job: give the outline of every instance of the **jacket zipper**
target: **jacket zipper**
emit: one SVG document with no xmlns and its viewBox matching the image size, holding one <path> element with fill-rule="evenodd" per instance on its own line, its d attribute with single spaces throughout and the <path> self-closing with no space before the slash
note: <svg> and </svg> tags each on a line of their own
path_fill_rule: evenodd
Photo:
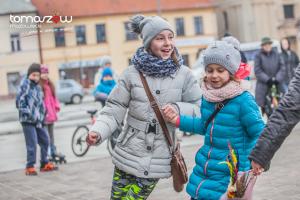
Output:
<svg viewBox="0 0 300 200">
<path fill-rule="evenodd" d="M 210 131 L 210 142 L 211 146 L 207 156 L 208 157 L 206 163 L 205 162 L 204 172 L 203 172 L 206 177 L 207 177 L 207 168 L 210 158 L 211 153 L 213 149 L 213 132 L 215 120 L 213 118 L 212 123 L 212 125 Z M 196 197 L 198 200 L 199 195 L 199 191 L 201 187 L 206 180 L 206 178 L 202 180 L 199 184 L 196 191 Z"/>
</svg>

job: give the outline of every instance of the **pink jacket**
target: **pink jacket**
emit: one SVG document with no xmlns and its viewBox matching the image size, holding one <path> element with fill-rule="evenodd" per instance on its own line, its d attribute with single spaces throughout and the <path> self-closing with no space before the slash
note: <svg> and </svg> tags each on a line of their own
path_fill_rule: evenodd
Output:
<svg viewBox="0 0 300 200">
<path fill-rule="evenodd" d="M 44 86 L 44 106 L 45 104 L 46 112 L 45 123 L 48 124 L 55 123 L 53 122 L 57 121 L 57 112 L 59 112 L 60 108 L 59 102 L 55 96 L 54 96 L 50 87 L 48 83 L 48 81 Z"/>
</svg>

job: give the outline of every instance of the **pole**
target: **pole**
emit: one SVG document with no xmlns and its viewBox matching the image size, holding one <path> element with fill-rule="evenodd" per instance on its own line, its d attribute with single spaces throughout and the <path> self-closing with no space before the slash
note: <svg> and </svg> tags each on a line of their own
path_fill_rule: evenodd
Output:
<svg viewBox="0 0 300 200">
<path fill-rule="evenodd" d="M 157 15 L 160 16 L 161 16 L 161 1 L 159 0 L 157 0 Z"/>
<path fill-rule="evenodd" d="M 41 23 L 38 22 L 37 25 L 37 29 L 38 43 L 39 54 L 40 60 L 40 64 L 43 64 L 43 60 L 42 49 L 41 41 L 40 28 Z M 36 14 L 37 15 L 38 15 L 37 11 Z"/>
</svg>

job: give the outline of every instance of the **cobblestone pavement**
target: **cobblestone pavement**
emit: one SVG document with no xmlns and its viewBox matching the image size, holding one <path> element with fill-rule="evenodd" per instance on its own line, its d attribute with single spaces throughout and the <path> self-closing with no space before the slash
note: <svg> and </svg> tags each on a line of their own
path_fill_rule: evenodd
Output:
<svg viewBox="0 0 300 200">
<path fill-rule="evenodd" d="M 40 174 L 36 177 L 26 177 L 23 170 L 19 170 L 0 173 L 0 200 L 72 200 L 107 200 L 109 197 L 113 168 L 110 158 L 108 156 L 92 160 L 66 164 L 60 166 L 60 170 L 52 173 L 44 173 Z M 270 171 L 265 173 L 259 177 L 255 189 L 254 200 L 300 200 L 300 126 L 297 126 L 293 132 L 276 155 L 272 163 Z M 149 200 L 176 200 L 189 199 L 188 195 L 184 192 L 178 194 L 172 190 L 172 186 L 171 179 L 165 179 L 160 181 L 156 188 L 149 198 Z M 198 136 L 192 136 L 195 140 L 199 140 L 199 145 L 192 144 L 187 145 L 182 148 L 188 164 L 189 172 L 194 164 L 194 154 L 202 143 L 202 138 Z M 3 159 L 1 162 L 5 162 Z"/>
</svg>

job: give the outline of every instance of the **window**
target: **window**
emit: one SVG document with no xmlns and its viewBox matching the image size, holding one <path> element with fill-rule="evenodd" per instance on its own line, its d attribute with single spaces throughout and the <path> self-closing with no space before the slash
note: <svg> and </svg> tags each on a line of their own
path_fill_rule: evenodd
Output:
<svg viewBox="0 0 300 200">
<path fill-rule="evenodd" d="M 292 4 L 288 5 L 284 5 L 283 7 L 284 11 L 284 15 L 285 19 L 290 19 L 294 18 L 294 5 Z"/>
<path fill-rule="evenodd" d="M 64 27 L 56 27 L 58 28 L 54 28 L 54 32 L 55 42 L 56 47 L 60 47 L 65 46 L 65 38 Z"/>
<path fill-rule="evenodd" d="M 184 19 L 182 18 L 177 18 L 175 19 L 176 27 L 176 32 L 177 36 L 184 36 L 185 34 L 184 23 Z"/>
<path fill-rule="evenodd" d="M 20 86 L 20 81 L 22 78 L 19 72 L 10 72 L 12 73 L 7 73 L 7 77 L 8 89 L 9 94 L 16 94 L 18 90 L 19 84 Z"/>
<path fill-rule="evenodd" d="M 223 14 L 225 29 L 227 32 L 229 29 L 228 15 L 226 11 L 224 11 Z"/>
<path fill-rule="evenodd" d="M 132 40 L 136 40 L 138 39 L 138 35 L 135 33 L 131 32 L 131 30 L 129 28 L 129 22 L 125 22 L 124 25 L 126 37 L 127 42 L 128 41 Z"/>
<path fill-rule="evenodd" d="M 96 27 L 96 33 L 97 39 L 97 43 L 106 42 L 106 35 L 105 24 L 97 24 Z"/>
<path fill-rule="evenodd" d="M 20 37 L 19 33 L 15 33 L 10 35 L 11 45 L 11 51 L 14 52 L 21 51 L 20 44 Z"/>
<path fill-rule="evenodd" d="M 182 54 L 183 62 L 184 60 L 183 64 L 189 67 L 189 55 L 188 54 L 184 54 L 183 56 Z"/>
<path fill-rule="evenodd" d="M 72 88 L 73 87 L 71 83 L 65 82 L 60 82 L 59 85 L 60 83 L 60 88 L 64 89 L 67 88 Z"/>
<path fill-rule="evenodd" d="M 77 45 L 81 45 L 86 44 L 86 29 L 84 25 L 78 25 L 80 26 L 75 26 L 76 38 Z"/>
<path fill-rule="evenodd" d="M 196 16 L 198 17 L 194 17 L 194 21 L 195 33 L 196 35 L 200 35 L 204 33 L 203 28 L 203 18 L 200 16 Z"/>
</svg>

